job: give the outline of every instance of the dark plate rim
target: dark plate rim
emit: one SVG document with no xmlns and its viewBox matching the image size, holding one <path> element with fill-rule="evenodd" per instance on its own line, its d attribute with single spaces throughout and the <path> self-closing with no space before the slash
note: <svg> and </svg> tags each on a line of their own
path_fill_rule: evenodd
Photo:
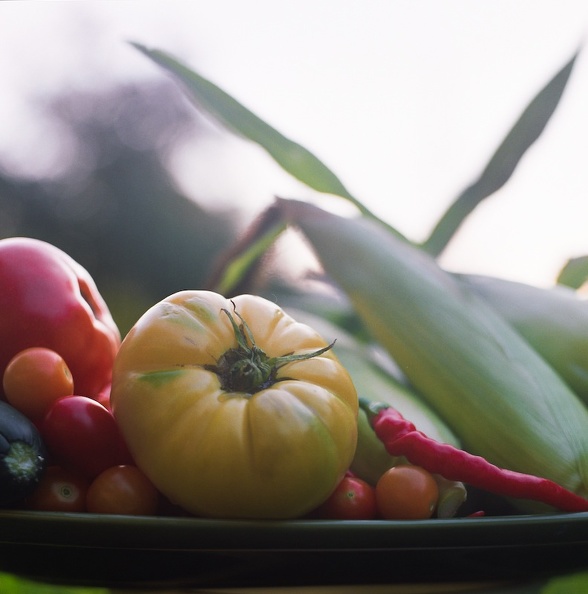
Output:
<svg viewBox="0 0 588 594">
<path fill-rule="evenodd" d="M 6 510 L 0 512 L 0 543 L 55 547 L 65 546 L 144 550 L 191 550 L 198 551 L 329 550 L 334 551 L 458 548 L 522 547 L 572 545 L 588 545 L 588 513 L 458 518 L 411 521 L 336 521 L 307 519 L 282 521 L 222 520 L 185 517 L 134 516 Z"/>
</svg>

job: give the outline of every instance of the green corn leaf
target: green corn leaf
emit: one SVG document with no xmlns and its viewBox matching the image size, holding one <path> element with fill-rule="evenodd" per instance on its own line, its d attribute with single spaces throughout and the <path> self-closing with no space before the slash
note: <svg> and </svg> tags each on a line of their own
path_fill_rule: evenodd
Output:
<svg viewBox="0 0 588 594">
<path fill-rule="evenodd" d="M 531 101 L 497 149 L 478 179 L 463 191 L 442 216 L 428 238 L 421 245 L 428 253 L 437 256 L 442 252 L 468 215 L 485 199 L 489 197 L 506 184 L 526 152 L 540 136 L 554 112 L 561 98 L 568 81 L 578 54 L 577 52 Z"/>
<path fill-rule="evenodd" d="M 574 289 L 578 289 L 583 285 L 588 282 L 588 256 L 583 256 L 569 259 L 558 275 L 557 283 Z"/>
<path fill-rule="evenodd" d="M 242 292 L 247 292 L 252 279 L 259 268 L 266 254 L 281 233 L 285 230 L 286 226 L 278 210 L 274 205 L 264 211 L 250 227 L 245 235 L 232 245 L 215 266 L 207 283 L 209 289 L 224 295 L 235 295 Z"/>
<path fill-rule="evenodd" d="M 352 203 L 366 216 L 378 218 L 348 191 L 341 181 L 327 166 L 308 150 L 299 144 L 287 138 L 217 86 L 194 71 L 166 52 L 149 48 L 137 43 L 131 44 L 160 66 L 177 77 L 184 85 L 191 99 L 202 109 L 237 134 L 259 145 L 289 174 L 316 191 L 341 197 Z"/>
<path fill-rule="evenodd" d="M 267 251 L 284 229 L 285 226 L 277 225 L 270 229 L 244 251 L 240 254 L 231 260 L 225 271 L 225 276 L 221 279 L 216 288 L 219 293 L 226 294 L 232 291 L 235 292 L 235 288 L 247 278 L 252 270 Z"/>
<path fill-rule="evenodd" d="M 261 146 L 283 170 L 316 191 L 341 197 L 353 204 L 365 216 L 379 221 L 387 227 L 390 232 L 408 241 L 397 229 L 380 219 L 360 201 L 350 193 L 341 181 L 328 167 L 306 148 L 287 138 L 213 83 L 200 75 L 171 55 L 160 50 L 150 49 L 141 44 L 131 43 L 141 52 L 181 81 L 190 98 L 203 110 L 235 133 Z M 441 218 L 429 237 L 421 246 L 434 256 L 441 253 L 465 219 L 481 201 L 494 193 L 508 181 L 525 152 L 539 137 L 556 108 L 566 86 L 578 53 L 572 58 L 540 92 L 530 103 L 492 157 L 478 180 L 464 190 Z"/>
</svg>

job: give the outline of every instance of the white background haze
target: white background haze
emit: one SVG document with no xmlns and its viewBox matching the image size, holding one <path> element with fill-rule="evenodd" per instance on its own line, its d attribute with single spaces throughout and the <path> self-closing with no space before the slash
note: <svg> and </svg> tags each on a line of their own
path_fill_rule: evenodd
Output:
<svg viewBox="0 0 588 594">
<path fill-rule="evenodd" d="M 27 175 L 44 174 L 59 163 L 57 141 L 35 115 L 34 99 L 64 89 L 93 89 L 105 84 L 166 76 L 126 42 L 132 40 L 170 52 L 219 85 L 285 135 L 305 146 L 323 160 L 358 198 L 409 237 L 422 240 L 443 211 L 478 174 L 526 104 L 583 43 L 588 25 L 588 4 L 583 0 L 420 0 L 318 0 L 131 1 L 0 2 L 0 162 Z M 451 269 L 487 273 L 542 285 L 550 285 L 567 258 L 588 254 L 588 55 L 581 53 L 559 107 L 539 141 L 528 152 L 509 183 L 475 212 L 449 247 L 442 262 Z M 206 142 L 184 149 L 169 165 L 183 191 L 211 206 L 236 203 L 247 206 L 245 218 L 254 216 L 277 195 L 312 199 L 312 192 L 281 172 L 260 149 L 228 134 L 213 124 Z"/>
</svg>

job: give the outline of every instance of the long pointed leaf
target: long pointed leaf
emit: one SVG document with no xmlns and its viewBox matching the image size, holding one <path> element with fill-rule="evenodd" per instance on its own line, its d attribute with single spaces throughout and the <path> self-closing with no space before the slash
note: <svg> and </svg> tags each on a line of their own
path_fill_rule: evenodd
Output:
<svg viewBox="0 0 588 594">
<path fill-rule="evenodd" d="M 534 98 L 528 105 L 496 151 L 478 179 L 463 191 L 440 219 L 428 238 L 421 246 L 432 255 L 437 256 L 442 252 L 467 216 L 485 199 L 501 188 L 510 178 L 524 154 L 540 136 L 558 105 L 578 55 L 578 51 Z"/>
<path fill-rule="evenodd" d="M 222 257 L 213 269 L 208 285 L 209 289 L 225 295 L 242 293 L 242 288 L 246 292 L 251 280 L 259 268 L 265 255 L 280 234 L 285 230 L 286 226 L 277 207 L 274 205 L 267 208 L 254 222 L 243 236 L 224 253 Z"/>
<path fill-rule="evenodd" d="M 150 49 L 138 43 L 131 43 L 137 49 L 183 82 L 192 100 L 199 106 L 234 132 L 259 145 L 287 172 L 314 190 L 342 197 L 355 205 L 363 214 L 372 218 L 377 218 L 374 214 L 348 191 L 341 181 L 327 166 L 308 150 L 299 144 L 287 138 L 217 86 L 194 71 L 166 52 Z M 396 230 L 390 229 L 397 234 Z"/>
</svg>

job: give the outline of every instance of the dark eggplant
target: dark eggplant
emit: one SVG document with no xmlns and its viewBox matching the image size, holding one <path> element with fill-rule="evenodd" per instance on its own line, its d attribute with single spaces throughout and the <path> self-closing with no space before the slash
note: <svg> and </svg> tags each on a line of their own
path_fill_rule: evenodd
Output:
<svg viewBox="0 0 588 594">
<path fill-rule="evenodd" d="M 36 427 L 28 418 L 4 401 L 0 401 L 0 506 L 11 505 L 24 499 L 33 492 L 45 469 L 47 461 L 46 449 L 39 432 Z"/>
</svg>

